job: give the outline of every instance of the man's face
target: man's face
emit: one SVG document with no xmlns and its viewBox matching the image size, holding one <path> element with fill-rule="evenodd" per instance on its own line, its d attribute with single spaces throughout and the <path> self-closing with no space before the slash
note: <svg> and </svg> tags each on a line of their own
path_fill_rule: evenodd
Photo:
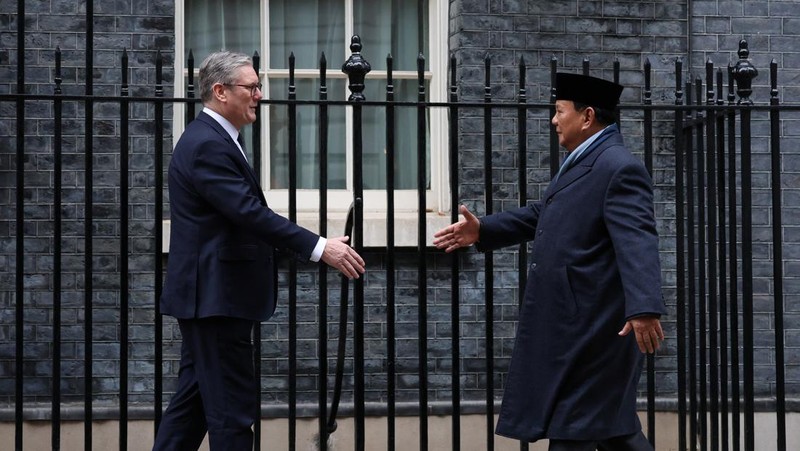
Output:
<svg viewBox="0 0 800 451">
<path fill-rule="evenodd" d="M 574 101 L 564 100 L 557 100 L 555 103 L 555 113 L 551 122 L 556 128 L 559 140 L 559 144 L 569 152 L 573 151 L 579 145 L 588 137 L 585 132 L 590 126 L 590 122 L 587 116 L 588 108 L 581 111 L 576 111 L 574 105 Z"/>
<path fill-rule="evenodd" d="M 225 102 L 221 114 L 238 129 L 245 125 L 252 123 L 256 120 L 256 111 L 258 107 L 258 103 L 262 96 L 260 89 L 251 89 L 259 83 L 259 79 L 253 68 L 249 66 L 240 66 L 237 71 L 237 75 L 233 83 L 223 85 Z"/>
</svg>

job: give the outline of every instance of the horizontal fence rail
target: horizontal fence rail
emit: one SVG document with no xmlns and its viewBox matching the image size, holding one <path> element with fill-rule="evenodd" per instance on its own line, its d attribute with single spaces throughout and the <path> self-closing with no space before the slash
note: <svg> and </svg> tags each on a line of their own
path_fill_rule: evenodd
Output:
<svg viewBox="0 0 800 451">
<path fill-rule="evenodd" d="M 458 60 L 451 55 L 445 102 L 430 102 L 423 55 L 418 56 L 416 101 L 396 101 L 392 57 L 388 56 L 384 99 L 365 99 L 364 82 L 370 68 L 357 35 L 342 69 L 348 76 L 350 98 L 329 100 L 327 59 L 321 55 L 317 100 L 298 100 L 293 56 L 290 60 L 285 99 L 263 99 L 249 138 L 255 168 L 262 179 L 267 108 L 288 118 L 288 218 L 298 222 L 298 129 L 302 111 L 312 111 L 318 121 L 318 232 L 329 235 L 328 220 L 343 210 L 329 202 L 330 117 L 338 108 L 350 114 L 352 203 L 344 232 L 369 263 L 367 275 L 351 283 L 328 272 L 324 265 L 310 269 L 288 257 L 280 267 L 281 305 L 275 319 L 256 328 L 254 365 L 263 389 L 258 394 L 263 417 L 285 416 L 290 449 L 298 447 L 298 419 L 317 418 L 316 447 L 328 450 L 340 415 L 352 417 L 355 449 L 367 450 L 366 418 L 377 415 L 386 418 L 388 451 L 403 438 L 396 426 L 398 415 L 418 416 L 418 449 L 431 448 L 429 414 L 449 414 L 452 450 L 461 449 L 463 414 L 483 414 L 487 450 L 495 449 L 494 419 L 513 340 L 513 318 L 522 301 L 527 274 L 527 245 L 501 252 L 443 254 L 428 245 L 428 198 L 431 193 L 431 111 L 447 110 L 447 170 L 448 207 L 443 211 L 455 223 L 462 202 L 484 215 L 535 200 L 560 165 L 558 138 L 548 121 L 553 112 L 556 59 L 550 61 L 548 101 L 532 102 L 526 62 L 519 60 L 514 101 L 495 98 L 492 60 L 486 56 L 481 96 L 466 97 L 459 84 Z M 128 448 L 131 419 L 150 419 L 156 431 L 176 374 L 178 336 L 174 322 L 159 315 L 158 302 L 164 281 L 163 225 L 169 214 L 163 177 L 173 136 L 171 111 L 182 109 L 188 123 L 196 114 L 194 57 L 190 51 L 185 99 L 165 96 L 161 53 L 155 58 L 155 84 L 149 96 L 130 96 L 127 52 L 121 51 L 121 82 L 118 95 L 95 95 L 88 76 L 84 95 L 64 95 L 60 51 L 55 50 L 53 94 L 26 94 L 24 56 L 19 57 L 17 94 L 0 94 L 0 108 L 14 107 L 16 134 L 13 168 L 2 168 L 3 181 L 13 181 L 13 228 L 14 245 L 4 245 L 14 286 L 4 286 L 3 330 L 0 383 L 14 389 L 0 398 L 15 426 L 15 450 L 23 449 L 25 420 L 50 420 L 52 449 L 60 449 L 64 418 L 83 420 L 85 449 L 90 449 L 97 419 L 119 420 L 119 450 Z M 675 60 L 673 102 L 653 104 L 652 65 L 644 63 L 641 103 L 622 103 L 617 114 L 627 143 L 643 160 L 657 187 L 657 213 L 665 249 L 665 297 L 670 310 L 666 348 L 648 359 L 641 389 L 649 442 L 666 433 L 656 421 L 656 410 L 677 411 L 677 449 L 759 449 L 754 417 L 761 410 L 775 414 L 776 449 L 787 450 L 787 399 L 798 399 L 787 380 L 787 348 L 800 346 L 784 322 L 789 277 L 783 251 L 787 232 L 782 119 L 800 110 L 800 104 L 780 104 L 776 63 L 769 65 L 769 105 L 756 105 L 751 98 L 757 71 L 742 40 L 738 61 L 724 69 L 706 63 L 705 78 L 685 81 L 682 60 Z M 385 243 L 380 246 L 365 246 L 364 114 L 383 113 L 385 156 Z M 398 216 L 406 205 L 396 205 L 396 173 L 415 169 L 417 246 L 396 245 Z M 46 108 L 51 139 L 40 149 L 33 148 L 35 130 L 25 127 L 28 107 Z M 398 115 L 409 111 L 416 128 L 411 161 L 400 161 Z M 114 173 L 95 167 L 103 157 L 116 161 Z M 30 179 L 48 187 L 34 197 Z M 255 424 L 256 448 L 261 448 L 261 422 Z M 610 73 L 618 82 L 622 73 L 617 62 Z M 47 256 L 47 274 L 42 275 L 40 257 Z M 588 74 L 592 69 L 587 59 L 581 69 Z M 87 74 L 93 64 L 87 48 Z"/>
</svg>

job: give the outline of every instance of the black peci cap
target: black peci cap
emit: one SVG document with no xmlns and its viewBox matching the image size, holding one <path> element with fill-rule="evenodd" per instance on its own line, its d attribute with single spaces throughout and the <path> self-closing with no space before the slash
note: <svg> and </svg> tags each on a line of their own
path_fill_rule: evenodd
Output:
<svg viewBox="0 0 800 451">
<path fill-rule="evenodd" d="M 622 85 L 602 79 L 578 74 L 566 73 L 556 73 L 556 100 L 568 100 L 599 108 L 610 110 L 614 110 L 618 103 L 620 95 L 624 88 Z"/>
</svg>

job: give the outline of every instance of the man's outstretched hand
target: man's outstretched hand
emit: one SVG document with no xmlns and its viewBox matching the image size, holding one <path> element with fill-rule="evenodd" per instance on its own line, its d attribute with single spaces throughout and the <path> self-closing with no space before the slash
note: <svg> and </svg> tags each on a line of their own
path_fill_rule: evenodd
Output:
<svg viewBox="0 0 800 451">
<path fill-rule="evenodd" d="M 365 263 L 361 256 L 351 247 L 347 243 L 350 237 L 344 236 L 342 237 L 328 238 L 321 258 L 323 262 L 338 270 L 344 275 L 350 279 L 355 279 L 365 272 Z"/>
<path fill-rule="evenodd" d="M 461 205 L 459 211 L 465 217 L 460 221 L 443 228 L 435 233 L 433 243 L 438 249 L 443 249 L 448 253 L 462 247 L 467 247 L 478 241 L 480 225 L 479 219 L 469 211 L 466 206 Z"/>
</svg>

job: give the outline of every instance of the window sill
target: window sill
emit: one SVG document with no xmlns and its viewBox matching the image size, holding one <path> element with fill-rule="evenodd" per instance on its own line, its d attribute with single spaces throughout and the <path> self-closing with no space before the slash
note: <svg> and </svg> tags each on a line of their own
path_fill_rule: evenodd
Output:
<svg viewBox="0 0 800 451">
<path fill-rule="evenodd" d="M 396 247 L 418 247 L 418 220 L 416 212 L 397 212 L 395 216 L 395 236 L 394 243 Z M 387 247 L 386 216 L 384 212 L 364 212 L 364 247 Z M 440 229 L 450 224 L 450 215 L 436 212 L 428 212 L 425 217 L 426 223 L 426 246 L 432 246 L 433 234 Z M 327 223 L 328 237 L 334 237 L 343 235 L 345 225 L 346 215 L 343 211 L 341 214 L 331 213 Z M 297 217 L 298 224 L 316 233 L 319 232 L 319 220 L 317 212 L 298 212 Z M 163 240 L 162 250 L 165 254 L 169 252 L 170 230 L 171 224 L 170 220 L 164 220 L 162 236 Z M 281 215 L 288 216 L 287 212 L 275 211 Z"/>
</svg>

